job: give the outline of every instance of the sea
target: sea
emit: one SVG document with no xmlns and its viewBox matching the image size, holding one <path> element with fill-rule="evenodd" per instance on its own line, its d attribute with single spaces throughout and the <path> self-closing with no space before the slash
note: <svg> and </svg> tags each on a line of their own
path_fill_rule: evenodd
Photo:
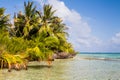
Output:
<svg viewBox="0 0 120 80">
<path fill-rule="evenodd" d="M 120 53 L 116 52 L 118 53 L 108 52 L 82 52 L 78 54 L 80 58 L 86 58 L 95 59 L 108 60 L 120 60 Z"/>
<path fill-rule="evenodd" d="M 51 67 L 48 67 L 47 63 L 45 62 L 30 62 L 28 66 L 28 70 L 22 70 L 18 71 L 12 70 L 12 72 L 7 72 L 7 69 L 1 69 L 0 72 L 0 80 L 120 80 L 120 53 L 109 53 L 111 52 L 104 53 L 99 52 L 95 53 L 89 52 L 81 52 L 74 57 L 75 58 L 67 59 L 55 59 L 55 61 L 53 61 Z"/>
</svg>

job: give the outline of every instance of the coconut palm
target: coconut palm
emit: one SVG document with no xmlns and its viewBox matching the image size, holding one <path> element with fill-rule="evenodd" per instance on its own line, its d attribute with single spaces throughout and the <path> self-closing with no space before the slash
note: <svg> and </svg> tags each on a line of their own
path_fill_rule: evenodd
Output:
<svg viewBox="0 0 120 80">
<path fill-rule="evenodd" d="M 9 15 L 4 15 L 5 9 L 4 8 L 0 8 L 0 29 L 4 29 L 3 28 L 5 29 L 9 24 L 10 26 L 9 21 Z"/>
<path fill-rule="evenodd" d="M 16 36 L 19 37 L 23 37 L 27 39 L 30 39 L 32 37 L 29 37 L 38 31 L 38 30 L 41 19 L 38 17 L 38 14 L 36 10 L 36 7 L 33 7 L 33 2 L 30 2 L 26 3 L 25 1 L 24 6 L 24 13 L 20 12 L 16 15 L 15 13 L 14 17 L 14 21 L 15 27 Z"/>
<path fill-rule="evenodd" d="M 34 2 L 28 2 L 28 4 L 24 3 L 24 7 L 25 9 L 24 14 L 21 12 L 18 13 L 17 16 L 14 17 L 15 30 L 17 38 L 18 37 L 23 37 L 25 39 L 35 41 L 33 42 L 37 45 L 33 47 L 27 49 L 27 51 L 29 58 L 34 60 L 35 59 L 39 59 L 37 58 L 43 59 L 47 59 L 48 57 L 48 55 L 50 55 L 54 52 L 50 49 L 54 46 L 55 46 L 56 43 L 57 45 L 57 38 L 53 37 L 55 36 L 52 37 L 53 32 L 49 26 L 49 24 L 45 23 L 47 21 L 48 17 L 44 17 L 42 16 L 41 18 L 40 14 L 41 15 L 39 11 L 36 11 L 36 7 L 32 7 L 33 3 Z M 43 20 L 40 19 L 45 19 L 45 21 Z M 16 47 L 15 49 L 17 49 Z"/>
<path fill-rule="evenodd" d="M 53 17 L 55 12 L 55 9 L 53 12 L 52 7 L 52 6 L 48 4 L 49 5 L 44 5 L 43 10 L 43 19 L 41 19 L 45 22 L 49 22 Z"/>
<path fill-rule="evenodd" d="M 47 59 L 50 54 L 51 57 L 51 53 L 61 52 L 65 52 L 69 53 L 68 47 L 70 49 L 72 49 L 72 47 L 68 45 L 69 43 L 67 41 L 67 31 L 66 33 L 67 28 L 60 18 L 56 16 L 54 16 L 54 12 L 56 12 L 52 10 L 52 6 L 48 5 L 44 5 L 43 10 L 43 14 L 39 11 L 35 9 L 37 8 L 33 6 L 33 2 L 27 2 L 29 3 L 24 3 L 24 13 L 20 12 L 18 14 L 14 16 L 15 32 L 17 37 L 22 37 L 26 40 L 32 40 L 35 44 L 35 46 L 31 47 L 28 48 L 26 52 L 28 55 L 30 59 Z"/>
<path fill-rule="evenodd" d="M 33 6 L 33 2 L 29 2 L 29 0 L 27 4 L 25 1 L 24 6 L 24 12 L 15 13 L 14 16 L 14 25 L 9 24 L 9 15 L 4 15 L 5 8 L 0 8 L 0 60 L 1 68 L 5 66 L 5 65 L 2 64 L 8 64 L 9 70 L 11 69 L 12 64 L 16 64 L 13 66 L 20 65 L 18 68 L 24 64 L 24 59 L 33 60 L 45 60 L 49 61 L 54 53 L 64 52 L 69 53 L 73 53 L 74 51 L 72 46 L 67 40 L 68 33 L 66 32 L 67 28 L 66 26 L 60 18 L 56 16 L 54 16 L 55 11 L 52 10 L 52 6 L 50 5 L 44 5 L 42 13 L 40 11 L 36 10 L 36 6 Z M 9 36 L 8 32 L 9 30 L 9 32 L 11 36 Z M 47 63 L 50 64 L 50 62 Z M 13 26 L 15 27 L 10 27 Z"/>
<path fill-rule="evenodd" d="M 42 20 L 43 24 L 42 29 L 45 29 L 45 32 L 47 32 L 47 37 L 50 36 L 54 36 L 59 39 L 59 43 L 62 43 L 61 40 L 65 41 L 66 39 L 65 35 L 66 37 L 66 32 L 63 30 L 65 30 L 65 26 L 62 22 L 62 20 L 58 17 L 54 16 L 55 11 L 52 10 L 52 6 L 48 5 L 44 5 L 43 10 Z M 52 50 L 56 52 L 59 48 L 58 49 L 59 45 L 58 47 L 57 43 L 55 47 L 52 47 Z"/>
</svg>

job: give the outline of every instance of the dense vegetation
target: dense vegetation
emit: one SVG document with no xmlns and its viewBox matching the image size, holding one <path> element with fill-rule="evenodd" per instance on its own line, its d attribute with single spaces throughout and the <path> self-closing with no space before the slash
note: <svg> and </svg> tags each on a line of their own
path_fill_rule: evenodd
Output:
<svg viewBox="0 0 120 80">
<path fill-rule="evenodd" d="M 14 22 L 12 25 L 10 22 L 9 15 L 5 15 L 4 13 L 5 9 L 4 8 L 0 8 L 0 60 L 1 68 L 4 67 L 6 67 L 6 63 L 10 69 L 11 68 L 11 64 L 22 64 L 26 63 L 26 59 L 28 61 L 35 61 L 35 60 L 39 61 L 48 60 L 52 58 L 53 54 L 57 54 L 61 52 L 64 52 L 68 54 L 72 54 L 75 53 L 75 52 L 71 44 L 67 40 L 68 33 L 66 32 L 67 28 L 60 18 L 59 17 L 54 15 L 55 11 L 52 10 L 52 6 L 47 4 L 48 5 L 44 5 L 43 10 L 44 11 L 41 11 L 37 10 L 35 6 L 33 6 L 33 2 L 30 2 L 26 3 L 25 1 L 24 6 L 24 12 L 15 13 L 14 16 Z"/>
</svg>

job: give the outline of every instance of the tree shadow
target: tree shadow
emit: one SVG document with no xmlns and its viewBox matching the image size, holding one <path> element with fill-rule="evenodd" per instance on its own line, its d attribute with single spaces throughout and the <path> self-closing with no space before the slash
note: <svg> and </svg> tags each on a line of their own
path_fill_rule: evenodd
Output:
<svg viewBox="0 0 120 80">
<path fill-rule="evenodd" d="M 52 66 L 46 65 L 29 65 L 28 68 L 29 70 L 29 68 L 36 69 L 49 68 L 53 67 Z"/>
</svg>

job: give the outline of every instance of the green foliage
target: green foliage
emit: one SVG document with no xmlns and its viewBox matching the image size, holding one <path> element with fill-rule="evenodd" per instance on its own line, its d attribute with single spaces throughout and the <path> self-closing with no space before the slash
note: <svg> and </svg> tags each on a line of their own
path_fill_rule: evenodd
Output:
<svg viewBox="0 0 120 80">
<path fill-rule="evenodd" d="M 44 57 L 42 53 L 38 47 L 33 47 L 35 48 L 28 48 L 26 52 L 28 56 L 26 57 L 30 60 L 38 60 L 43 58 Z"/>
<path fill-rule="evenodd" d="M 25 1 L 24 6 L 24 13 L 21 12 L 21 11 L 16 15 L 15 13 L 14 17 L 14 21 L 15 29 L 14 27 L 15 32 L 14 30 L 15 34 L 15 36 L 20 37 L 24 37 L 26 39 L 31 39 L 31 36 L 38 31 L 39 25 L 41 21 L 41 19 L 40 19 L 38 14 L 36 10 L 36 7 L 33 7 L 33 2 L 30 2 L 26 3 Z"/>
<path fill-rule="evenodd" d="M 41 12 L 36 9 L 36 6 L 33 6 L 33 2 L 30 2 L 26 3 L 25 1 L 24 6 L 24 12 L 15 13 L 14 16 L 14 27 L 11 27 L 10 23 L 9 25 L 9 19 L 8 15 L 4 15 L 4 8 L 0 8 L 0 49 L 1 47 L 0 52 L 0 59 L 5 61 L 8 63 L 12 63 L 23 62 L 23 59 L 34 60 L 47 60 L 55 53 L 63 52 L 70 53 L 75 53 L 75 52 L 72 46 L 67 40 L 68 34 L 66 31 L 68 29 L 59 17 L 55 16 L 54 15 L 55 11 L 52 10 L 52 6 L 50 5 L 44 5 L 43 10 Z M 41 13 L 42 12 L 44 13 Z"/>
<path fill-rule="evenodd" d="M 12 37 L 10 41 L 7 45 L 7 50 L 12 53 L 16 54 L 21 52 L 25 52 L 27 48 L 32 47 L 34 47 L 36 45 L 32 42 L 34 41 L 29 41 L 25 40 L 22 38 L 18 38 L 14 37 L 13 39 Z"/>
<path fill-rule="evenodd" d="M 50 5 L 44 5 L 43 10 L 43 14 L 44 14 L 42 18 L 43 18 L 43 22 L 48 22 L 53 18 L 55 11 L 52 11 L 52 6 Z"/>
<path fill-rule="evenodd" d="M 5 9 L 4 8 L 0 8 L 0 29 L 4 30 L 2 29 L 4 29 L 9 25 L 11 24 L 8 23 L 9 19 L 9 15 L 4 15 Z"/>
<path fill-rule="evenodd" d="M 0 65 L 1 69 L 4 67 L 8 67 L 9 69 L 9 71 L 12 67 L 12 65 L 21 64 L 26 64 L 27 61 L 20 56 L 18 55 L 14 55 L 7 52 L 3 52 L 0 57 Z M 10 68 L 10 66 L 11 66 L 11 67 Z M 19 67 L 20 67 L 20 66 L 19 65 Z"/>
</svg>

